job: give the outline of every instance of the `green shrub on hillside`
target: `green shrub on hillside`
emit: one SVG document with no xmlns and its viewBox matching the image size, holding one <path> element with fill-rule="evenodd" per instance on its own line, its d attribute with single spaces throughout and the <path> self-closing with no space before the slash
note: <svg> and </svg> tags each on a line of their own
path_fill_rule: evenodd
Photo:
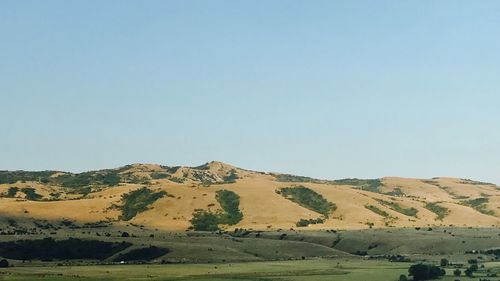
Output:
<svg viewBox="0 0 500 281">
<path fill-rule="evenodd" d="M 384 193 L 385 195 L 394 196 L 403 196 L 406 194 L 400 189 L 402 188 L 397 187 L 395 188 L 391 191 L 390 192 L 386 192 Z"/>
<path fill-rule="evenodd" d="M 154 179 L 163 179 L 168 178 L 171 176 L 167 173 L 158 172 L 154 172 L 152 173 L 151 174 L 151 178 Z"/>
<path fill-rule="evenodd" d="M 322 218 L 319 218 L 315 219 L 300 219 L 296 224 L 297 227 L 306 227 L 311 224 L 320 224 L 324 223 L 324 219 Z"/>
<path fill-rule="evenodd" d="M 122 213 L 120 219 L 127 221 L 131 219 L 141 212 L 147 210 L 149 205 L 168 194 L 164 191 L 155 192 L 145 187 L 135 190 L 129 193 L 122 195 L 122 205 L 118 207 L 121 209 Z"/>
<path fill-rule="evenodd" d="M 170 180 L 170 181 L 178 183 L 184 183 L 185 179 L 176 177 L 172 177 L 168 179 Z"/>
<path fill-rule="evenodd" d="M 410 208 L 405 208 L 401 207 L 398 203 L 394 202 L 387 201 L 380 199 L 376 199 L 378 202 L 386 206 L 395 211 L 407 216 L 411 216 L 416 217 L 418 212 L 418 210 L 412 207 Z"/>
<path fill-rule="evenodd" d="M 88 186 L 93 185 L 100 185 L 115 186 L 119 184 L 121 179 L 119 173 L 115 170 L 104 170 L 98 171 L 85 172 L 77 174 L 65 174 L 57 176 L 58 177 L 51 178 L 51 182 L 54 184 L 70 188 L 79 188 Z"/>
<path fill-rule="evenodd" d="M 487 209 L 486 203 L 487 204 L 489 200 L 489 198 L 482 197 L 474 199 L 461 201 L 463 204 L 472 208 L 473 208 L 481 213 L 488 215 L 494 216 L 495 214 L 495 212 L 491 210 Z"/>
<path fill-rule="evenodd" d="M 219 203 L 224 212 L 220 216 L 220 221 L 219 223 L 231 225 L 237 224 L 238 222 L 242 220 L 243 216 L 242 212 L 239 209 L 239 196 L 232 191 L 226 190 L 220 190 L 216 192 L 216 199 Z"/>
<path fill-rule="evenodd" d="M 19 190 L 19 188 L 15 187 L 9 187 L 8 191 L 7 192 L 7 197 L 14 198 L 17 193 Z"/>
<path fill-rule="evenodd" d="M 39 194 L 37 194 L 35 189 L 30 187 L 26 187 L 28 188 L 23 188 L 22 187 L 21 192 L 25 193 L 26 197 L 26 199 L 34 201 L 40 200 L 43 197 Z"/>
<path fill-rule="evenodd" d="M 365 205 L 365 208 L 377 214 L 386 218 L 390 216 L 389 215 L 388 213 L 373 205 Z"/>
<path fill-rule="evenodd" d="M 193 213 L 193 217 L 190 221 L 192 225 L 194 230 L 199 231 L 214 231 L 219 230 L 219 226 L 218 225 L 220 220 L 219 215 L 220 217 L 220 214 L 211 212 L 209 211 L 201 210 L 197 210 Z"/>
<path fill-rule="evenodd" d="M 216 192 L 216 199 L 219 203 L 222 209 L 223 210 L 215 213 L 209 211 L 201 210 L 197 210 L 193 213 L 193 217 L 191 221 L 194 230 L 203 231 L 213 231 L 218 230 L 220 224 L 233 225 L 238 223 L 243 219 L 243 215 L 239 208 L 239 196 L 232 191 L 226 190 L 220 190 Z"/>
<path fill-rule="evenodd" d="M 475 181 L 476 180 L 466 179 L 461 179 L 461 182 L 459 183 L 463 184 L 478 185 L 482 185 L 495 186 L 495 184 L 487 182 Z"/>
<path fill-rule="evenodd" d="M 449 214 L 449 209 L 441 206 L 434 202 L 430 203 L 425 204 L 425 208 L 434 213 L 437 215 L 436 219 L 439 220 L 443 220 L 444 217 Z"/>
<path fill-rule="evenodd" d="M 324 181 L 320 180 L 309 177 L 292 175 L 288 174 L 272 174 L 278 182 L 300 182 L 319 183 L 323 183 L 327 181 Z"/>
<path fill-rule="evenodd" d="M 296 186 L 290 187 L 281 188 L 275 192 L 281 195 L 287 199 L 296 203 L 306 208 L 321 214 L 327 217 L 336 210 L 337 206 L 333 203 L 329 202 L 320 194 L 310 189 L 303 186 Z"/>
<path fill-rule="evenodd" d="M 353 186 L 362 190 L 380 193 L 380 187 L 383 185 L 380 179 L 364 179 L 350 178 L 335 180 L 321 180 L 309 177 L 292 175 L 288 174 L 272 174 L 277 181 L 284 182 L 295 182 L 314 183 L 340 185 L 348 185 Z"/>
<path fill-rule="evenodd" d="M 223 177 L 224 183 L 228 184 L 231 183 L 235 183 L 238 178 L 239 178 L 236 172 L 237 171 L 233 169 L 229 172 L 228 176 L 227 174 L 224 178 Z"/>
<path fill-rule="evenodd" d="M 46 183 L 49 181 L 50 176 L 58 172 L 53 171 L 39 171 L 35 172 L 19 171 L 0 171 L 0 184 L 13 184 L 19 181 L 22 182 L 33 181 L 37 182 Z"/>
<path fill-rule="evenodd" d="M 331 183 L 338 185 L 348 185 L 356 187 L 362 190 L 373 192 L 380 193 L 380 189 L 383 185 L 380 179 L 362 179 L 352 178 L 349 178 L 345 179 L 335 180 Z"/>
</svg>

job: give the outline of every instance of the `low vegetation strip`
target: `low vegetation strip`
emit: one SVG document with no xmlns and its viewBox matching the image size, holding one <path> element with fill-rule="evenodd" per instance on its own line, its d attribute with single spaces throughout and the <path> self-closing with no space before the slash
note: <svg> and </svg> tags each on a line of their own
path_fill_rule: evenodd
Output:
<svg viewBox="0 0 500 281">
<path fill-rule="evenodd" d="M 129 193 L 122 195 L 122 205 L 117 207 L 122 211 L 121 219 L 127 221 L 133 218 L 139 213 L 146 211 L 150 205 L 159 199 L 167 195 L 167 192 L 163 191 L 155 192 L 145 187 L 135 190 Z"/>
<path fill-rule="evenodd" d="M 412 207 L 410 208 L 404 208 L 397 203 L 380 199 L 376 199 L 377 201 L 383 205 L 384 205 L 395 211 L 407 216 L 417 217 L 418 210 Z"/>
<path fill-rule="evenodd" d="M 114 186 L 120 183 L 120 176 L 117 170 L 108 169 L 110 170 L 105 170 L 85 172 L 76 174 L 68 173 L 61 174 L 56 176 L 57 171 L 39 171 L 35 172 L 25 171 L 0 171 L 0 184 L 13 184 L 17 182 L 28 182 L 30 181 L 61 186 L 71 188 L 79 188 L 94 185 L 101 185 Z"/>
<path fill-rule="evenodd" d="M 129 251 L 125 253 L 121 253 L 113 259 L 117 262 L 122 261 L 150 261 L 157 258 L 162 256 L 170 252 L 168 248 L 162 248 L 154 246 L 151 246 L 147 248 L 134 249 Z"/>
<path fill-rule="evenodd" d="M 335 180 L 322 180 L 304 176 L 299 176 L 287 174 L 272 174 L 278 182 L 284 182 L 309 183 L 329 184 L 336 185 L 346 185 L 353 186 L 362 190 L 380 193 L 380 188 L 384 185 L 380 179 L 366 179 L 350 178 Z"/>
<path fill-rule="evenodd" d="M 495 186 L 496 186 L 496 185 L 492 183 L 486 182 L 477 181 L 469 179 L 461 179 L 461 184 L 480 185 Z"/>
<path fill-rule="evenodd" d="M 316 219 L 300 219 L 296 224 L 297 227 L 306 227 L 310 225 L 311 224 L 320 224 L 324 223 L 324 219 L 322 218 L 318 218 Z"/>
<path fill-rule="evenodd" d="M 291 187 L 280 188 L 276 192 L 284 197 L 289 200 L 298 204 L 303 207 L 321 214 L 327 217 L 333 212 L 337 209 L 337 205 L 328 201 L 320 194 L 310 189 L 303 186 L 295 186 Z"/>
<path fill-rule="evenodd" d="M 472 208 L 476 210 L 481 213 L 492 216 L 496 216 L 495 215 L 494 211 L 487 209 L 487 203 L 489 202 L 489 198 L 485 197 L 482 197 L 474 199 L 461 201 L 463 202 L 461 203 Z"/>
<path fill-rule="evenodd" d="M 7 242 L 0 242 L 0 256 L 11 259 L 20 260 L 49 260 L 92 259 L 103 260 L 131 246 L 130 243 L 123 242 L 119 243 L 115 242 L 106 242 L 94 240 L 84 240 L 72 238 L 65 240 L 57 241 L 51 238 L 47 238 L 36 240 L 22 240 Z"/>
<path fill-rule="evenodd" d="M 436 218 L 438 220 L 443 220 L 445 216 L 447 216 L 449 213 L 449 209 L 445 207 L 438 205 L 438 203 L 434 202 L 430 202 L 432 203 L 427 203 L 425 206 L 425 208 L 434 213 L 437 215 Z"/>
<path fill-rule="evenodd" d="M 386 218 L 390 216 L 389 215 L 388 213 L 373 205 L 365 205 L 365 208 L 377 214 Z"/>
<path fill-rule="evenodd" d="M 382 181 L 379 179 L 362 179 L 352 178 L 348 178 L 346 179 L 335 180 L 330 183 L 337 185 L 348 185 L 356 187 L 362 190 L 373 192 L 380 193 L 380 189 L 383 185 Z"/>
<path fill-rule="evenodd" d="M 243 213 L 239 209 L 239 196 L 235 192 L 228 190 L 220 190 L 216 192 L 216 199 L 219 203 L 223 211 L 214 212 L 203 210 L 197 210 L 193 213 L 193 217 L 190 221 L 192 224 L 194 230 L 205 231 L 214 231 L 218 230 L 220 224 L 235 225 L 243 219 Z"/>
<path fill-rule="evenodd" d="M 303 176 L 299 176 L 287 174 L 272 174 L 278 182 L 300 182 L 319 183 L 324 183 L 327 181 L 321 181 L 323 180 L 316 179 L 309 177 Z"/>
<path fill-rule="evenodd" d="M 54 171 L 40 171 L 36 172 L 22 171 L 0 171 L 0 184 L 13 184 L 20 181 L 20 182 L 35 181 L 44 183 L 48 183 L 50 178 L 54 174 L 58 172 Z"/>
</svg>

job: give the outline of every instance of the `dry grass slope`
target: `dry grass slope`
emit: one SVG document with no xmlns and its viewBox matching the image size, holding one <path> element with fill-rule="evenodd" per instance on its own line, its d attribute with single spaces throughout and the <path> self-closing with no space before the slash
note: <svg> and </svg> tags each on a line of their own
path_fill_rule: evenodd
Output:
<svg viewBox="0 0 500 281">
<path fill-rule="evenodd" d="M 396 177 L 367 180 L 352 179 L 340 180 L 319 180 L 307 177 L 249 171 L 219 162 L 212 162 L 196 167 L 172 167 L 150 164 L 134 164 L 114 169 L 76 174 L 61 172 L 15 172 L 1 171 L 0 176 L 0 212 L 4 218 L 15 220 L 40 220 L 59 221 L 64 219 L 80 223 L 104 221 L 117 226 L 124 226 L 131 223 L 153 229 L 172 230 L 185 230 L 191 227 L 192 214 L 199 210 L 216 213 L 223 211 L 218 195 L 223 190 L 238 197 L 240 214 L 229 224 L 221 226 L 228 229 L 241 228 L 258 230 L 283 229 L 294 228 L 299 220 L 312 221 L 324 214 L 322 223 L 311 224 L 305 229 L 356 229 L 393 227 L 462 226 L 485 227 L 500 226 L 500 190 L 496 185 L 466 179 L 452 178 L 414 179 Z M 327 202 L 335 203 L 335 207 L 326 213 L 289 200 L 278 193 L 290 186 L 302 186 Z M 122 206 L 124 197 L 145 188 L 156 194 L 152 200 L 139 200 L 140 210 L 124 218 L 122 211 L 112 206 Z"/>
</svg>

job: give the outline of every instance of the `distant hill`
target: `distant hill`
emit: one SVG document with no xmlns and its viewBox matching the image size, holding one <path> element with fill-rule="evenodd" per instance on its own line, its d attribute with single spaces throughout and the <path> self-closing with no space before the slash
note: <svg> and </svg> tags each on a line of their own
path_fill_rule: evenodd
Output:
<svg viewBox="0 0 500 281">
<path fill-rule="evenodd" d="M 459 178 L 442 178 L 422 179 L 400 178 L 322 180 L 294 175 L 250 171 L 219 162 L 212 162 L 196 167 L 173 167 L 150 164 L 133 164 L 118 168 L 87 172 L 77 174 L 59 171 L 0 171 L 0 222 L 6 225 L 26 221 L 49 223 L 53 221 L 81 224 L 103 224 L 121 226 L 132 224 L 161 230 L 184 230 L 191 229 L 206 230 L 242 228 L 258 230 L 281 229 L 353 229 L 397 227 L 452 226 L 490 227 L 500 225 L 500 188 L 494 184 Z"/>
</svg>

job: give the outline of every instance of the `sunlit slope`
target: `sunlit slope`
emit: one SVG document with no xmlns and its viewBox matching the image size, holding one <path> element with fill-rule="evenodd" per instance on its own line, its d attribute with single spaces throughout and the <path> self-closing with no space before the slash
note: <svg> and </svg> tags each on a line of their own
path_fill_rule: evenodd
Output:
<svg viewBox="0 0 500 281">
<path fill-rule="evenodd" d="M 281 174 L 272 174 L 245 170 L 219 162 L 212 162 L 196 167 L 171 167 L 149 164 L 135 164 L 113 169 L 76 174 L 61 172 L 14 172 L 0 171 L 0 220 L 4 223 L 15 221 L 56 221 L 67 220 L 77 223 L 105 222 L 116 225 L 142 225 L 148 228 L 168 230 L 186 230 L 192 227 L 193 214 L 207 214 L 227 218 L 229 206 L 233 206 L 237 219 L 229 223 L 222 221 L 218 222 L 219 228 L 226 229 L 242 228 L 259 230 L 276 229 L 355 229 L 387 227 L 468 226 L 488 227 L 500 225 L 500 190 L 496 185 L 464 179 L 452 178 L 415 179 L 393 177 L 369 180 L 348 179 L 327 181 Z M 221 198 L 220 190 L 227 190 L 233 201 L 225 205 Z M 324 206 L 329 206 L 327 211 L 322 211 Z"/>
</svg>

